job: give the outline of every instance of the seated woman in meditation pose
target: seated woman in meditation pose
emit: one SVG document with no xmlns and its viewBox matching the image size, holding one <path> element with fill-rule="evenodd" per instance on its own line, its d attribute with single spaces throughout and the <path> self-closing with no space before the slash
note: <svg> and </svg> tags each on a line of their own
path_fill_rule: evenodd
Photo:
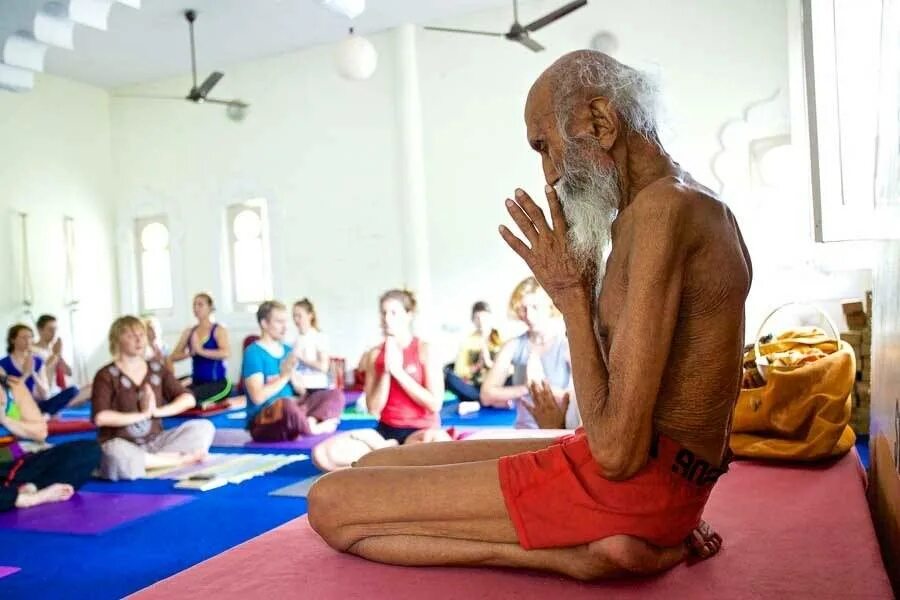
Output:
<svg viewBox="0 0 900 600">
<path fill-rule="evenodd" d="M 488 406 L 504 407 L 512 405 L 516 410 L 515 427 L 519 429 L 573 429 L 580 424 L 576 402 L 570 401 L 572 381 L 568 339 L 551 299 L 533 277 L 527 277 L 516 286 L 509 300 L 509 311 L 526 325 L 527 331 L 504 344 L 482 386 L 482 403 Z M 545 393 L 533 398 L 529 388 L 534 385 L 547 387 L 556 403 L 542 403 Z M 512 369 L 512 378 L 507 378 Z"/>
<path fill-rule="evenodd" d="M 44 361 L 43 369 L 49 384 L 49 396 L 59 398 L 56 402 L 71 407 L 80 405 L 90 400 L 90 384 L 82 385 L 80 381 L 75 385 L 69 383 L 74 375 L 72 367 L 68 364 L 63 355 L 63 343 L 62 338 L 59 334 L 58 322 L 55 316 L 48 314 L 44 314 L 39 316 L 35 324 L 37 331 L 37 339 L 32 346 L 32 350 L 35 355 Z M 73 393 L 77 394 L 70 402 L 66 402 L 63 398 Z"/>
<path fill-rule="evenodd" d="M 446 366 L 444 370 L 446 388 L 457 396 L 461 402 L 480 402 L 480 390 L 484 379 L 502 345 L 499 332 L 493 325 L 493 316 L 489 305 L 483 301 L 478 301 L 472 306 L 471 319 L 475 328 L 462 342 L 455 362 Z"/>
<path fill-rule="evenodd" d="M 80 390 L 74 386 L 67 387 L 57 393 L 53 393 L 52 386 L 48 373 L 47 363 L 55 370 L 58 356 L 54 354 L 46 361 L 33 351 L 34 332 L 28 325 L 16 324 L 9 328 L 7 335 L 7 349 L 8 355 L 0 359 L 0 366 L 7 375 L 20 379 L 37 402 L 42 414 L 54 415 L 75 400 Z"/>
<path fill-rule="evenodd" d="M 215 431 L 211 422 L 201 419 L 190 420 L 170 430 L 163 431 L 162 418 L 176 415 L 195 407 L 195 399 L 161 361 L 144 359 L 147 340 L 144 323 L 135 316 L 124 316 L 114 321 L 109 331 L 109 347 L 114 360 L 100 369 L 94 378 L 92 404 L 92 419 L 98 427 L 98 440 L 102 447 L 101 477 L 112 480 L 129 480 L 143 477 L 148 469 L 182 465 L 202 460 L 208 453 Z"/>
<path fill-rule="evenodd" d="M 27 508 L 50 502 L 66 501 L 90 478 L 100 462 L 100 448 L 95 440 L 81 440 L 56 444 L 50 448 L 31 453 L 22 452 L 18 444 L 20 439 L 42 442 L 47 438 L 47 425 L 35 401 L 26 387 L 19 379 L 10 377 L 0 368 L 0 512 L 20 508 Z"/>
<path fill-rule="evenodd" d="M 233 385 L 227 376 L 226 360 L 231 353 L 228 331 L 225 326 L 214 322 L 213 315 L 215 307 L 212 297 L 206 293 L 198 293 L 193 300 L 193 311 L 198 323 L 184 331 L 169 359 L 171 364 L 190 357 L 192 366 L 190 389 L 199 407 L 223 401 L 231 395 Z"/>
<path fill-rule="evenodd" d="M 288 315 L 286 307 L 278 301 L 266 301 L 261 304 L 256 312 L 261 334 L 260 339 L 247 347 L 244 352 L 242 373 L 248 398 L 247 409 L 247 426 L 253 439 L 257 441 L 287 441 L 302 436 L 333 432 L 337 428 L 343 408 L 343 396 L 327 390 L 309 391 L 304 387 L 302 373 L 297 370 L 298 358 L 284 340 L 288 324 Z"/>
<path fill-rule="evenodd" d="M 321 469 L 329 471 L 347 467 L 371 450 L 393 445 L 431 441 L 450 441 L 450 436 L 440 429 L 440 409 L 443 403 L 443 379 L 439 361 L 429 353 L 429 345 L 414 335 L 412 328 L 416 305 L 415 297 L 410 291 L 394 289 L 384 293 L 379 301 L 383 342 L 367 352 L 365 359 L 365 396 L 368 411 L 379 418 L 377 426 L 374 430 L 352 430 L 331 438 L 317 445 L 313 452 L 313 460 Z"/>
<path fill-rule="evenodd" d="M 329 402 L 340 403 L 343 407 L 345 400 L 343 392 L 335 388 L 329 376 L 331 362 L 326 335 L 319 330 L 318 317 L 313 303 L 308 298 L 304 298 L 294 304 L 293 309 L 293 319 L 298 331 L 298 337 L 294 343 L 293 352 L 297 359 L 297 369 L 299 373 L 301 384 L 308 394 L 316 394 L 320 396 L 329 395 L 333 397 Z"/>
<path fill-rule="evenodd" d="M 717 553 L 722 540 L 702 522 L 703 509 L 719 477 L 727 470 L 731 419 L 740 386 L 745 304 L 752 278 L 750 258 L 733 214 L 709 189 L 699 184 L 662 147 L 655 128 L 655 86 L 640 73 L 597 51 L 578 51 L 563 56 L 540 76 L 529 92 L 525 108 L 526 137 L 542 161 L 550 217 L 520 188 L 505 204 L 524 240 L 501 226 L 501 236 L 525 262 L 563 316 L 571 350 L 572 371 L 583 427 L 560 439 L 488 440 L 383 448 L 362 457 L 357 467 L 332 473 L 316 481 L 308 496 L 309 523 L 333 548 L 379 562 L 412 566 L 455 565 L 540 569 L 584 579 L 656 574 L 678 564 L 692 552 L 704 558 Z"/>
</svg>

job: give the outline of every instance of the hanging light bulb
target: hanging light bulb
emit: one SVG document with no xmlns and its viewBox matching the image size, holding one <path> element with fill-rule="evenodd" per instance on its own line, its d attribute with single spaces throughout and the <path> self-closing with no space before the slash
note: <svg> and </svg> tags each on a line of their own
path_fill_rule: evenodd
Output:
<svg viewBox="0 0 900 600">
<path fill-rule="evenodd" d="M 338 44 L 335 56 L 336 65 L 339 72 L 343 77 L 353 80 L 365 80 L 372 76 L 377 66 L 377 53 L 372 43 L 364 37 L 355 34 L 352 27 L 349 31 L 350 35 Z"/>
</svg>

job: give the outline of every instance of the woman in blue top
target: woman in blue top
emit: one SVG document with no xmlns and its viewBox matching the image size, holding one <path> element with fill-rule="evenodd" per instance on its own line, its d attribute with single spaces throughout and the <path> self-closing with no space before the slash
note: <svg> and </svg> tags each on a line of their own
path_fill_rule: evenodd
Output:
<svg viewBox="0 0 900 600">
<path fill-rule="evenodd" d="M 301 435 L 311 435 L 335 431 L 339 422 L 339 417 L 343 409 L 343 398 L 326 390 L 305 390 L 302 373 L 296 369 L 298 360 L 290 347 L 284 343 L 288 322 L 288 312 L 284 305 L 276 301 L 268 301 L 259 305 L 257 317 L 262 337 L 244 350 L 242 373 L 248 398 L 247 407 L 247 427 L 255 441 L 279 441 L 292 440 Z"/>
<path fill-rule="evenodd" d="M 17 442 L 18 438 L 42 442 L 47 438 L 47 426 L 36 403 L 25 385 L 18 378 L 11 378 L 0 368 L 0 512 L 18 508 L 27 508 L 50 502 L 57 502 L 69 500 L 76 490 L 87 481 L 100 462 L 100 448 L 95 440 L 83 440 L 56 444 L 51 448 L 32 453 L 23 453 Z"/>
<path fill-rule="evenodd" d="M 232 383 L 227 377 L 226 361 L 230 356 L 230 345 L 227 327 L 213 322 L 214 302 L 208 293 L 198 293 L 193 300 L 193 312 L 198 321 L 196 325 L 184 331 L 170 358 L 171 364 L 190 357 L 192 362 L 192 371 L 190 389 L 197 401 L 197 406 L 208 406 L 226 399 L 232 394 Z"/>
<path fill-rule="evenodd" d="M 7 339 L 7 349 L 8 355 L 0 359 L 0 366 L 7 375 L 21 379 L 31 395 L 37 402 L 42 413 L 54 415 L 74 400 L 79 394 L 78 388 L 74 386 L 69 387 L 52 396 L 50 383 L 46 371 L 46 364 L 44 360 L 33 352 L 34 332 L 29 326 L 22 324 L 15 324 L 8 330 Z"/>
</svg>

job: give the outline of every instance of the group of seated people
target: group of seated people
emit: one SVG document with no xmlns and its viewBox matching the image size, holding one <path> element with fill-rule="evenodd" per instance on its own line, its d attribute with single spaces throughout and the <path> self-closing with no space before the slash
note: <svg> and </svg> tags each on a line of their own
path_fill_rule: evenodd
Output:
<svg viewBox="0 0 900 600">
<path fill-rule="evenodd" d="M 0 455 L 0 511 L 66 499 L 93 474 L 108 480 L 129 480 L 144 477 L 148 469 L 178 466 L 204 460 L 216 431 L 207 419 L 191 419 L 165 431 L 162 419 L 225 400 L 236 392 L 225 367 L 232 350 L 227 327 L 214 321 L 214 301 L 203 292 L 193 298 L 194 325 L 185 329 L 171 353 L 162 343 L 158 323 L 127 315 L 113 321 L 107 339 L 112 360 L 97 371 L 91 386 L 54 388 L 47 373 L 72 373 L 62 357 L 55 318 L 45 315 L 37 320 L 38 341 L 28 325 L 16 324 L 8 330 L 8 356 L 0 360 L 3 392 L 0 396 L 0 437 L 11 441 Z M 577 427 L 579 420 L 571 388 L 571 371 L 567 340 L 549 297 L 531 277 L 517 285 L 510 300 L 510 312 L 526 326 L 526 332 L 503 343 L 486 302 L 475 303 L 471 316 L 476 330 L 464 341 L 455 365 L 444 367 L 429 345 L 414 334 L 415 298 L 411 291 L 392 289 L 378 299 L 383 340 L 363 355 L 365 409 L 378 418 L 375 429 L 354 430 L 328 439 L 314 448 L 314 461 L 326 471 L 347 467 L 370 451 L 392 445 L 452 440 L 452 432 L 441 429 L 440 414 L 446 386 L 464 402 L 516 410 L 516 427 L 556 429 Z M 255 441 L 283 441 L 336 431 L 345 403 L 343 391 L 334 387 L 327 338 L 320 330 L 314 304 L 305 298 L 293 306 L 292 315 L 298 334 L 292 347 L 287 344 L 289 317 L 287 306 L 277 301 L 266 301 L 257 308 L 260 336 L 244 348 L 240 383 L 246 395 L 246 427 Z M 45 441 L 48 417 L 63 407 L 91 400 L 91 417 L 98 430 L 96 441 L 69 442 L 32 453 L 22 453 L 14 440 Z M 191 376 L 179 379 L 175 374 L 175 364 L 190 358 Z"/>
</svg>

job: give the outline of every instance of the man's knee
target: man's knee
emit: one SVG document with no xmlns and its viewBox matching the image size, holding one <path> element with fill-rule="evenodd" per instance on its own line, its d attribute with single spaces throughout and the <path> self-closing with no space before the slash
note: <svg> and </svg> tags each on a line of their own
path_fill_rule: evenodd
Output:
<svg viewBox="0 0 900 600">
<path fill-rule="evenodd" d="M 344 483 L 346 473 L 336 472 L 322 477 L 312 486 L 307 497 L 308 507 L 308 520 L 312 528 L 333 548 L 344 553 L 355 541 L 347 536 L 345 524 L 342 518 L 342 506 L 341 499 L 346 496 L 347 487 Z"/>
</svg>

